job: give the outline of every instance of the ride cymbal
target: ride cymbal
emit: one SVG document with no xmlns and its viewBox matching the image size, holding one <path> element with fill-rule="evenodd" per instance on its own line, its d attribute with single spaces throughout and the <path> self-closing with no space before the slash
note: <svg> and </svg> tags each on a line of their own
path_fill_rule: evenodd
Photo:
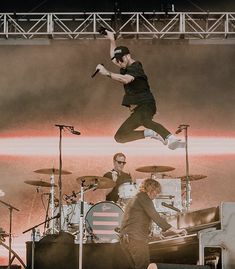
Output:
<svg viewBox="0 0 235 269">
<path fill-rule="evenodd" d="M 80 185 L 82 180 L 83 182 L 84 180 L 84 186 L 89 186 L 93 185 L 96 186 L 97 189 L 102 189 L 113 188 L 116 184 L 112 179 L 104 177 L 96 176 L 85 176 L 81 177 L 78 177 L 76 180 Z"/>
<path fill-rule="evenodd" d="M 33 171 L 36 173 L 42 174 L 46 174 L 53 175 L 51 174 L 58 175 L 59 175 L 59 169 L 53 168 L 48 168 L 44 169 L 41 169 Z M 72 172 L 67 171 L 63 170 L 62 169 L 61 174 L 64 175 L 72 174 Z"/>
<path fill-rule="evenodd" d="M 198 175 L 189 175 L 188 177 L 190 181 L 194 181 L 206 178 L 208 176 L 204 175 L 196 174 Z M 186 182 L 187 178 L 187 177 L 185 174 L 184 176 L 178 177 L 176 178 L 180 178 L 183 182 Z"/>
<path fill-rule="evenodd" d="M 176 169 L 174 167 L 166 166 L 158 166 L 154 165 L 152 166 L 145 166 L 137 168 L 136 171 L 140 172 L 151 173 L 158 173 L 171 171 Z"/>
<path fill-rule="evenodd" d="M 57 186 L 56 184 L 52 184 L 41 180 L 38 181 L 34 180 L 28 180 L 24 181 L 24 183 L 35 186 L 46 187 L 53 187 L 51 186 L 57 187 Z"/>
</svg>

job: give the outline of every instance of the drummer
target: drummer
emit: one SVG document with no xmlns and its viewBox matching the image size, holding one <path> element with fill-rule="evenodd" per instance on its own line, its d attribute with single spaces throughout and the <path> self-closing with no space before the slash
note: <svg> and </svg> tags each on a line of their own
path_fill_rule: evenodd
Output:
<svg viewBox="0 0 235 269">
<path fill-rule="evenodd" d="M 119 186 L 123 184 L 124 183 L 132 182 L 132 180 L 130 174 L 123 172 L 124 167 L 126 163 L 126 156 L 122 153 L 116 153 L 113 157 L 113 169 L 110 171 L 104 174 L 104 178 L 105 177 L 112 179 L 116 184 L 114 188 L 107 189 L 106 194 L 106 201 L 112 201 L 116 203 L 118 201 L 119 197 L 118 192 Z"/>
</svg>

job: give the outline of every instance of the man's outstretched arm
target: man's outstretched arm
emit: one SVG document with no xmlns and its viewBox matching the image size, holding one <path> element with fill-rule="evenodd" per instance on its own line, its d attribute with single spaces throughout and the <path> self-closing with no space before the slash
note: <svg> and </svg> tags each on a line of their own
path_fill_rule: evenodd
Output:
<svg viewBox="0 0 235 269">
<path fill-rule="evenodd" d="M 110 55 L 111 59 L 113 58 L 114 54 L 114 50 L 116 47 L 116 43 L 114 35 L 114 33 L 110 31 L 106 30 L 105 30 L 107 34 L 106 36 L 108 40 L 109 38 L 110 42 Z M 115 63 L 114 59 L 113 62 Z"/>
</svg>

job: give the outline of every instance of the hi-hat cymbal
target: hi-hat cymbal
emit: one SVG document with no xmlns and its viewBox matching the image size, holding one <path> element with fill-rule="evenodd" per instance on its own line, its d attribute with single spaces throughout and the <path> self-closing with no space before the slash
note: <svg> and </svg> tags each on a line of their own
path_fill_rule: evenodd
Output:
<svg viewBox="0 0 235 269">
<path fill-rule="evenodd" d="M 188 177 L 190 181 L 194 181 L 206 178 L 208 176 L 204 175 L 196 174 L 198 175 L 189 175 Z M 183 182 L 186 182 L 187 178 L 187 177 L 185 174 L 184 176 L 178 177 L 176 178 L 180 178 Z"/>
<path fill-rule="evenodd" d="M 30 185 L 45 187 L 53 187 L 51 186 L 57 187 L 57 186 L 56 184 L 52 184 L 41 180 L 38 181 L 34 180 L 27 180 L 23 182 Z"/>
<path fill-rule="evenodd" d="M 174 167 L 166 166 L 158 166 L 154 165 L 152 166 L 145 166 L 137 168 L 136 171 L 140 172 L 151 173 L 158 173 L 171 171 L 176 169 Z"/>
<path fill-rule="evenodd" d="M 51 174 L 58 175 L 59 175 L 59 169 L 53 168 L 48 168 L 44 169 L 41 169 L 33 171 L 36 173 L 42 174 L 46 174 L 53 175 Z M 72 172 L 67 171 L 63 170 L 62 169 L 61 174 L 64 175 L 72 174 Z"/>
<path fill-rule="evenodd" d="M 84 186 L 88 186 L 95 185 L 97 189 L 102 189 L 113 188 L 116 184 L 112 179 L 104 177 L 96 176 L 82 176 L 84 177 L 79 177 L 76 179 L 79 184 L 81 184 L 81 181 L 84 180 Z"/>
</svg>

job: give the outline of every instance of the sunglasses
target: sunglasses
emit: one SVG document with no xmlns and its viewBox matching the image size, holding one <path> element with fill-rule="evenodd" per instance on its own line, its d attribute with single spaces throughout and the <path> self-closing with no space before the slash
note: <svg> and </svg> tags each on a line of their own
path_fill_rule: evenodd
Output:
<svg viewBox="0 0 235 269">
<path fill-rule="evenodd" d="M 125 165 L 127 163 L 124 161 L 120 161 L 116 160 L 116 161 L 118 164 L 122 164 Z"/>
</svg>

